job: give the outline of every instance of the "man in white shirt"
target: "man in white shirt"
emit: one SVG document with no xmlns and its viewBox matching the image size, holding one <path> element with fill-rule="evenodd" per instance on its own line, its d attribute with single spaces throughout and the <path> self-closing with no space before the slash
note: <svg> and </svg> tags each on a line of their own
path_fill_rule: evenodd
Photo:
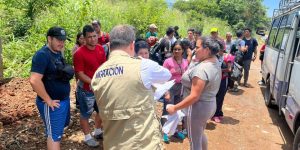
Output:
<svg viewBox="0 0 300 150">
<path fill-rule="evenodd" d="M 103 145 L 103 149 L 145 149 L 158 150 L 162 149 L 161 140 L 162 140 L 160 128 L 160 124 L 156 116 L 154 105 L 154 96 L 152 86 L 155 83 L 163 83 L 167 81 L 172 77 L 169 71 L 151 60 L 134 58 L 134 46 L 135 34 L 132 26 L 124 25 L 115 26 L 110 33 L 111 46 L 110 44 L 111 52 L 109 59 L 96 71 L 92 80 L 92 88 L 95 94 L 99 110 L 100 115 L 103 121 L 104 138 Z"/>
</svg>

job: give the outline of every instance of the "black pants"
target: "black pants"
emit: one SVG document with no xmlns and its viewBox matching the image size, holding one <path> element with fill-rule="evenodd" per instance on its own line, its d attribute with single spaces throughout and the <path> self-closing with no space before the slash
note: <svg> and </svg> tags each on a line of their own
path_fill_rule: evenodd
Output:
<svg viewBox="0 0 300 150">
<path fill-rule="evenodd" d="M 232 89 L 233 87 L 234 89 L 234 83 L 235 81 L 230 79 L 229 77 L 228 80 L 228 88 Z"/>
<path fill-rule="evenodd" d="M 228 79 L 226 78 L 227 79 L 222 79 L 221 82 L 219 90 L 216 96 L 216 100 L 217 106 L 216 111 L 214 116 L 223 116 L 222 108 L 225 95 L 226 95 L 227 89 Z"/>
</svg>

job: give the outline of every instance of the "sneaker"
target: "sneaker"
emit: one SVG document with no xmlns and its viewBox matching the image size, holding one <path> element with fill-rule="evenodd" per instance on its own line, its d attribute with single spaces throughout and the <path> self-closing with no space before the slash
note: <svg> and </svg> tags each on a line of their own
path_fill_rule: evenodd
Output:
<svg viewBox="0 0 300 150">
<path fill-rule="evenodd" d="M 91 147 L 98 147 L 99 146 L 99 142 L 98 142 L 94 139 L 93 138 L 91 139 L 83 142 L 88 146 Z"/>
<path fill-rule="evenodd" d="M 94 138 L 100 140 L 98 139 L 103 139 L 103 131 L 101 134 L 95 135 L 94 134 Z"/>
<path fill-rule="evenodd" d="M 103 132 L 100 133 L 102 134 L 95 135 L 95 133 L 93 132 L 91 133 L 94 138 L 100 140 L 98 139 L 103 139 Z"/>
<path fill-rule="evenodd" d="M 236 87 L 232 89 L 231 88 L 231 92 L 238 92 L 240 90 Z"/>
<path fill-rule="evenodd" d="M 213 117 L 212 120 L 217 123 L 220 123 L 221 121 L 222 120 L 218 117 Z"/>
<path fill-rule="evenodd" d="M 186 129 L 183 129 L 181 133 L 182 133 L 186 136 L 188 134 Z"/>
<path fill-rule="evenodd" d="M 261 79 L 258 83 L 260 85 L 264 85 L 264 83 Z"/>
<path fill-rule="evenodd" d="M 185 139 L 185 135 L 181 132 L 174 132 L 176 133 L 172 136 L 181 140 L 184 140 Z"/>
<path fill-rule="evenodd" d="M 170 140 L 167 134 L 164 133 L 163 136 L 163 142 L 166 142 L 164 143 L 169 144 Z"/>
<path fill-rule="evenodd" d="M 244 83 L 243 86 L 247 88 L 250 86 L 246 83 Z"/>
</svg>

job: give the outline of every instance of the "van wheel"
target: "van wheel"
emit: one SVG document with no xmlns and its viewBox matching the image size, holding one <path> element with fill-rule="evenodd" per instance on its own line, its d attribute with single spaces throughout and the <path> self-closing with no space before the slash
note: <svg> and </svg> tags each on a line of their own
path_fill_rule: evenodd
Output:
<svg viewBox="0 0 300 150">
<path fill-rule="evenodd" d="M 265 105 L 270 108 L 275 105 L 272 104 L 272 97 L 270 89 L 270 83 L 269 79 L 267 79 L 266 84 L 266 88 L 264 93 L 264 97 Z"/>
<path fill-rule="evenodd" d="M 293 150 L 299 150 L 300 148 L 300 128 L 298 127 L 297 131 L 294 137 L 293 148 Z"/>
</svg>

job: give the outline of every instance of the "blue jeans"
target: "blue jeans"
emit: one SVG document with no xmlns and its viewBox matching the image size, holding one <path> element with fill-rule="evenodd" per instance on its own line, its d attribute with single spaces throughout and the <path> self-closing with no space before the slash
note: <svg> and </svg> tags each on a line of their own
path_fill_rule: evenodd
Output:
<svg viewBox="0 0 300 150">
<path fill-rule="evenodd" d="M 99 111 L 97 106 L 95 97 L 93 92 L 85 90 L 82 88 L 78 86 L 76 94 L 77 94 L 77 98 L 79 105 L 80 113 L 82 118 L 86 119 L 90 118 L 90 117 L 94 111 L 94 110 L 98 113 Z"/>
</svg>

